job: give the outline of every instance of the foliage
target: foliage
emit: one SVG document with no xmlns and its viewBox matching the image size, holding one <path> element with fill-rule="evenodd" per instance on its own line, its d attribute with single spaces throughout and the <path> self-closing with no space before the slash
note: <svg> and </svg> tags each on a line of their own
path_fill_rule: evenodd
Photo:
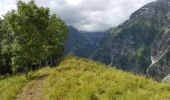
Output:
<svg viewBox="0 0 170 100">
<path fill-rule="evenodd" d="M 3 45 L 8 42 L 3 41 L 4 37 L 6 36 L 7 38 L 7 34 L 5 34 L 5 30 L 3 26 L 3 20 L 0 19 L 0 75 L 7 74 L 5 73 L 10 73 L 11 71 L 11 66 L 9 65 L 10 61 L 9 54 L 11 53 L 7 52 L 11 50 L 6 50 L 6 52 L 3 51 L 6 49 L 8 48 Z"/>
<path fill-rule="evenodd" d="M 58 17 L 55 15 L 53 15 L 49 17 L 49 22 L 48 22 L 49 24 L 47 28 L 48 35 L 47 38 L 48 36 L 47 40 L 50 42 L 48 42 L 48 46 L 47 50 L 49 51 L 46 51 L 50 54 L 48 54 L 50 58 L 51 56 L 53 57 L 58 55 L 59 56 L 63 55 L 64 49 L 64 43 L 66 39 L 68 30 L 66 27 L 65 23 Z M 55 32 L 56 34 L 53 33 Z"/>
<path fill-rule="evenodd" d="M 12 68 L 14 72 L 19 70 L 20 69 L 28 70 L 33 65 L 37 65 L 39 64 L 43 61 L 45 61 L 51 58 L 61 56 L 63 53 L 64 42 L 66 38 L 67 34 L 67 27 L 63 21 L 56 15 L 49 15 L 49 8 L 39 7 L 33 2 L 35 1 L 31 1 L 27 3 L 20 1 L 17 4 L 17 11 L 13 10 L 9 12 L 4 16 L 3 25 L 6 32 L 5 31 L 4 37 L 2 41 L 3 46 L 2 47 L 2 53 L 4 56 L 4 58 L 7 57 L 9 66 L 12 65 Z"/>
<path fill-rule="evenodd" d="M 1 42 L 2 38 L 2 26 L 1 28 L 2 24 L 1 26 L 2 22 L 0 18 L 0 69 L 3 64 L 2 59 L 2 55 L 1 50 L 2 52 L 2 46 Z"/>
</svg>

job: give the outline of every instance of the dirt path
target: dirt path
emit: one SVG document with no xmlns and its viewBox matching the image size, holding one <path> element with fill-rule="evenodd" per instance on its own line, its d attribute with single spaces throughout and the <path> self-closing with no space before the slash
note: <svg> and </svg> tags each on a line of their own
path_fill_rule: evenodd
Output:
<svg viewBox="0 0 170 100">
<path fill-rule="evenodd" d="M 44 74 L 34 80 L 30 82 L 24 87 L 22 91 L 16 98 L 16 100 L 41 100 L 42 94 L 41 95 L 42 91 L 42 88 L 45 80 L 48 76 L 48 74 Z"/>
</svg>

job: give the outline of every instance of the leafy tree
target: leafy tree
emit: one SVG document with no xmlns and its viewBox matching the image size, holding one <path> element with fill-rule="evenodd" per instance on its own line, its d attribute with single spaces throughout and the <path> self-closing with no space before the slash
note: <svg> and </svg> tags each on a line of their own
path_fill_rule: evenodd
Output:
<svg viewBox="0 0 170 100">
<path fill-rule="evenodd" d="M 8 43 L 4 44 L 4 47 L 10 47 L 11 49 L 10 48 L 12 55 L 11 59 L 12 61 L 12 68 L 14 72 L 21 68 L 27 71 L 29 70 L 31 66 L 35 64 L 39 64 L 42 61 L 44 61 L 52 57 L 62 54 L 63 50 L 63 45 L 65 38 L 66 40 L 67 32 L 67 27 L 63 21 L 58 17 L 55 15 L 50 16 L 49 13 L 49 8 L 39 7 L 33 2 L 35 1 L 30 1 L 29 3 L 25 3 L 21 1 L 19 1 L 17 5 L 17 11 L 12 10 L 12 11 L 7 13 L 4 17 L 4 20 L 5 26 L 9 32 L 10 40 L 10 44 Z"/>
<path fill-rule="evenodd" d="M 1 76 L 3 64 L 2 55 L 2 40 L 1 42 L 2 38 L 2 20 L 0 18 L 0 74 Z"/>
<path fill-rule="evenodd" d="M 56 57 L 59 57 L 63 55 L 64 51 L 64 43 L 66 39 L 68 30 L 66 27 L 65 23 L 60 18 L 55 15 L 53 15 L 49 17 L 49 24 L 47 30 L 48 34 L 46 35 L 48 35 L 46 40 L 48 40 L 48 44 L 47 49 L 48 57 L 54 59 L 56 59 Z"/>
<path fill-rule="evenodd" d="M 8 43 L 11 44 L 6 40 L 9 40 L 9 35 L 8 37 L 9 33 L 8 35 L 7 32 L 4 27 L 4 21 L 2 20 L 0 20 L 0 74 L 12 73 L 11 72 L 11 57 L 10 48 L 7 48 L 10 46 L 6 45 L 3 45 Z"/>
</svg>

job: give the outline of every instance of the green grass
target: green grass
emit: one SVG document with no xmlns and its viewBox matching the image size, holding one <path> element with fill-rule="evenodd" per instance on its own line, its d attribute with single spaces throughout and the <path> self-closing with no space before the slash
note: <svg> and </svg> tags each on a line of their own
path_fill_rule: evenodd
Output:
<svg viewBox="0 0 170 100">
<path fill-rule="evenodd" d="M 50 70 L 50 68 L 48 67 L 44 68 L 43 68 L 36 71 L 30 71 L 29 74 L 29 80 L 27 80 L 25 74 L 23 75 L 13 75 L 13 76 L 2 79 L 0 79 L 0 100 L 11 100 L 15 99 L 18 94 L 22 92 L 22 88 L 27 85 L 27 83 L 35 79 Z"/>
<path fill-rule="evenodd" d="M 159 83 L 150 79 L 146 79 L 145 77 L 132 74 L 132 73 L 122 71 L 90 60 L 78 58 L 76 57 L 69 57 L 67 58 L 66 58 L 60 63 L 58 67 L 54 68 L 48 68 L 50 67 L 40 69 L 40 70 L 34 72 L 30 72 L 29 75 L 32 80 L 46 73 L 49 73 L 48 77 L 44 80 L 44 84 L 42 86 L 42 99 L 47 100 L 170 100 L 170 85 L 168 84 L 163 83 Z M 4 79 L 0 80 L 0 99 L 6 100 L 10 100 L 16 97 L 16 95 L 20 92 L 23 87 L 28 81 L 26 80 L 24 75 L 20 75 L 22 76 L 14 76 Z"/>
<path fill-rule="evenodd" d="M 17 75 L 3 79 L 0 79 L 0 99 L 3 100 L 12 100 L 16 97 L 17 93 L 19 93 L 25 84 L 28 82 L 26 78 L 25 79 L 25 75 Z"/>
<path fill-rule="evenodd" d="M 96 62 L 85 59 L 81 59 L 73 57 L 64 60 L 59 66 L 59 67 L 53 69 L 48 77 L 44 86 L 44 99 L 46 100 L 50 99 L 51 100 L 101 100 L 170 100 L 170 85 L 156 82 L 150 79 L 146 79 L 145 77 L 139 76 L 126 72 L 121 71 Z"/>
</svg>

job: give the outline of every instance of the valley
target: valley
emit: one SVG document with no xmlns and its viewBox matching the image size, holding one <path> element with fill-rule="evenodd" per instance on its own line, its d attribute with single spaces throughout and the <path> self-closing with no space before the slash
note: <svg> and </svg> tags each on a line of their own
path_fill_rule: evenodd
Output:
<svg viewBox="0 0 170 100">
<path fill-rule="evenodd" d="M 170 100 L 170 0 L 151 0 L 151 2 L 144 5 L 144 1 L 140 1 L 142 7 L 138 8 L 135 4 L 140 3 L 134 1 L 133 7 L 123 5 L 128 4 L 132 6 L 129 2 L 122 1 L 118 2 L 122 5 L 113 7 L 116 3 L 110 0 L 108 7 L 103 8 L 103 3 L 107 3 L 99 0 L 102 6 L 94 5 L 98 2 L 94 1 L 87 4 L 88 0 L 73 1 L 69 2 L 69 0 L 55 1 L 41 1 L 36 0 L 28 1 L 21 0 L 16 2 L 15 7 L 0 17 L 0 100 L 82 100 Z M 134 10 L 134 12 L 127 18 L 128 13 Z M 116 14 L 112 12 L 118 12 Z M 45 2 L 45 4 L 40 4 Z"/>
<path fill-rule="evenodd" d="M 97 45 L 93 45 L 94 48 L 91 48 L 91 46 L 85 45 L 83 50 L 89 50 L 89 53 L 88 51 L 84 51 L 82 52 L 87 52 L 86 56 L 82 56 L 76 53 L 79 53 L 77 52 L 72 52 L 81 57 L 84 57 L 98 61 L 112 66 L 115 66 L 120 69 L 140 74 L 148 75 L 152 77 L 157 80 L 161 80 L 167 76 L 170 72 L 170 68 L 169 66 L 170 64 L 169 59 L 170 51 L 169 53 L 170 47 L 170 39 L 169 41 L 170 36 L 169 25 L 170 21 L 169 16 L 170 9 L 169 3 L 170 1 L 166 0 L 158 0 L 145 5 L 141 8 L 134 12 L 127 21 L 115 28 L 113 28 L 103 33 L 105 33 L 102 37 L 99 42 L 94 39 L 93 41 L 97 41 L 96 42 Z M 79 39 L 81 40 L 76 42 L 80 44 L 82 39 Z M 89 45 L 91 44 L 89 43 L 85 43 Z M 80 50 L 81 53 L 81 49 L 76 49 Z M 87 47 L 89 48 L 84 48 Z"/>
</svg>

